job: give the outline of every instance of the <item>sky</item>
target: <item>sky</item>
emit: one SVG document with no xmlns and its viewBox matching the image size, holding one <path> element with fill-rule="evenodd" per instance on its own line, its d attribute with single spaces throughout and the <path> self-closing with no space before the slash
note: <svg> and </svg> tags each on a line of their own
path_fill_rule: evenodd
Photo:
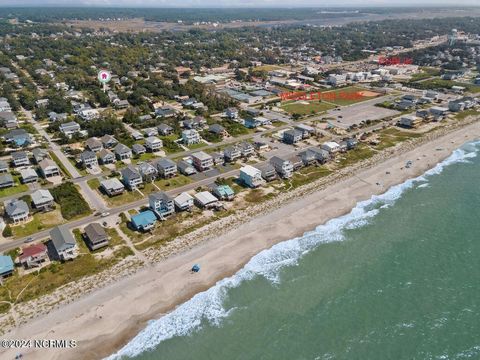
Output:
<svg viewBox="0 0 480 360">
<path fill-rule="evenodd" d="M 455 6 L 468 5 L 480 5 L 480 0 L 367 0 L 369 1 L 361 0 L 0 0 L 0 6 L 96 6 L 129 7 L 300 7 L 309 6 L 313 7 L 330 6 L 397 6 L 401 5 L 406 6 L 417 6 L 426 5 L 435 6 L 451 5 Z"/>
</svg>

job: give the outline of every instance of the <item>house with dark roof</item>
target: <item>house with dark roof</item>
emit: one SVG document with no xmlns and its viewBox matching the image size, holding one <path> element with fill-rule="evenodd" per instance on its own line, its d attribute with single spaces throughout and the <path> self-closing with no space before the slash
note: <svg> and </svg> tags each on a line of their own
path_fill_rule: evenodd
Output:
<svg viewBox="0 0 480 360">
<path fill-rule="evenodd" d="M 161 124 L 157 126 L 157 131 L 158 129 L 159 134 L 166 136 L 172 134 L 174 130 L 171 126 L 161 123 L 163 124 Z"/>
<path fill-rule="evenodd" d="M 154 181 L 157 177 L 158 175 L 158 171 L 156 167 L 148 162 L 141 162 L 137 164 L 137 169 L 140 174 L 141 175 L 144 182 L 150 182 Z"/>
<path fill-rule="evenodd" d="M 6 188 L 14 186 L 15 184 L 14 180 L 11 174 L 7 173 L 5 174 L 1 174 L 0 177 L 0 188 Z"/>
<path fill-rule="evenodd" d="M 107 134 L 103 136 L 100 139 L 104 148 L 107 149 L 108 149 L 112 148 L 118 144 L 118 141 L 112 136 Z"/>
<path fill-rule="evenodd" d="M 36 148 L 32 150 L 32 153 L 35 163 L 38 164 L 44 159 L 49 157 L 48 151 L 44 149 L 40 148 Z"/>
<path fill-rule="evenodd" d="M 11 153 L 12 163 L 13 161 L 14 166 L 18 167 L 21 166 L 25 166 L 30 165 L 30 161 L 27 153 L 23 151 L 19 151 Z"/>
<path fill-rule="evenodd" d="M 107 233 L 103 227 L 98 223 L 91 223 L 85 227 L 84 239 L 87 245 L 90 249 L 92 251 L 96 250 L 103 247 L 108 246 L 109 241 L 109 237 Z"/>
<path fill-rule="evenodd" d="M 121 170 L 122 180 L 125 186 L 131 190 L 137 189 L 142 183 L 143 185 L 143 181 L 142 177 L 135 167 L 134 167 L 130 165 L 125 168 Z"/>
<path fill-rule="evenodd" d="M 103 150 L 99 151 L 98 156 L 99 161 L 102 165 L 111 164 L 115 163 L 116 159 L 115 156 L 110 150 L 106 149 L 101 149 Z"/>
<path fill-rule="evenodd" d="M 87 168 L 91 168 L 96 167 L 98 166 L 98 162 L 96 153 L 92 151 L 88 150 L 86 150 L 80 154 L 80 160 L 83 166 Z"/>
<path fill-rule="evenodd" d="M 103 149 L 103 145 L 99 138 L 94 137 L 90 137 L 92 138 L 87 139 L 85 143 L 87 149 L 94 152 L 98 152 Z"/>
<path fill-rule="evenodd" d="M 160 176 L 164 178 L 169 178 L 175 176 L 177 172 L 177 166 L 175 162 L 167 158 L 162 158 L 155 162 L 154 163 L 158 171 Z"/>
<path fill-rule="evenodd" d="M 119 143 L 115 146 L 114 151 L 115 155 L 118 160 L 126 160 L 131 158 L 132 156 L 132 152 L 130 148 L 123 144 Z"/>
</svg>

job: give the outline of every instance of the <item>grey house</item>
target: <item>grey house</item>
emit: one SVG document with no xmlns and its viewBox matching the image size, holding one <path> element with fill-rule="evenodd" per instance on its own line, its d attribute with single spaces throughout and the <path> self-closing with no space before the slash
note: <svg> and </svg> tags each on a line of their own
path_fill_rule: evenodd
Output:
<svg viewBox="0 0 480 360">
<path fill-rule="evenodd" d="M 149 136 L 151 137 L 146 138 L 145 143 L 145 147 L 151 152 L 155 152 L 159 150 L 160 150 L 163 145 L 163 141 L 158 138 L 154 136 Z"/>
<path fill-rule="evenodd" d="M 139 144 L 134 144 L 132 147 L 132 153 L 137 156 L 142 154 L 146 153 L 146 149 L 143 145 Z"/>
<path fill-rule="evenodd" d="M 48 151 L 44 149 L 40 148 L 36 148 L 32 150 L 33 157 L 36 164 L 38 164 L 44 159 L 49 157 Z"/>
<path fill-rule="evenodd" d="M 41 175 L 45 178 L 48 178 L 54 176 L 61 176 L 60 170 L 54 161 L 48 158 L 45 158 L 39 163 Z"/>
<path fill-rule="evenodd" d="M 11 199 L 4 202 L 5 215 L 8 217 L 13 224 L 18 224 L 25 221 L 29 218 L 29 209 L 28 205 L 25 201 L 18 199 Z"/>
<path fill-rule="evenodd" d="M 8 173 L 0 175 L 0 188 L 5 188 L 14 186 L 15 184 L 14 180 L 11 174 Z"/>
<path fill-rule="evenodd" d="M 14 166 L 18 167 L 19 166 L 26 166 L 30 164 L 30 161 L 28 156 L 26 152 L 22 151 L 17 151 L 19 152 L 15 152 L 11 153 L 12 161 L 14 165 Z"/>
<path fill-rule="evenodd" d="M 137 168 L 144 182 L 150 182 L 154 181 L 157 177 L 158 175 L 158 171 L 155 166 L 147 162 L 142 162 L 138 164 L 137 163 Z"/>
<path fill-rule="evenodd" d="M 38 175 L 36 171 L 34 169 L 30 168 L 24 168 L 19 171 L 21 176 L 22 182 L 23 184 L 37 182 L 38 180 Z"/>
<path fill-rule="evenodd" d="M 122 194 L 124 192 L 125 188 L 121 181 L 120 180 L 116 178 L 111 178 L 113 179 L 109 179 L 101 181 L 100 184 L 101 190 L 102 188 L 109 197 Z"/>
<path fill-rule="evenodd" d="M 118 144 L 118 142 L 113 136 L 106 134 L 108 135 L 105 135 L 100 139 L 102 143 L 103 147 L 107 149 L 112 148 Z"/>
<path fill-rule="evenodd" d="M 166 124 L 161 124 L 157 126 L 157 131 L 158 129 L 159 134 L 164 135 L 164 136 L 172 134 L 174 130 L 172 127 Z"/>
<path fill-rule="evenodd" d="M 78 247 L 74 238 L 68 228 L 64 226 L 58 226 L 50 231 L 50 237 L 58 259 L 63 260 L 61 261 L 72 260 L 78 256 Z"/>
<path fill-rule="evenodd" d="M 303 139 L 302 132 L 299 131 L 295 129 L 293 129 L 291 130 L 285 131 L 283 134 L 283 141 L 288 144 L 294 144 L 302 140 Z"/>
<path fill-rule="evenodd" d="M 132 166 L 127 166 L 127 167 L 121 170 L 122 180 L 126 187 L 127 187 L 131 190 L 137 189 L 137 187 L 143 183 L 143 181 L 142 177 L 138 171 Z"/>
<path fill-rule="evenodd" d="M 160 176 L 164 178 L 167 178 L 175 176 L 177 172 L 177 166 L 175 162 L 167 158 L 163 158 L 159 160 L 155 162 L 155 164 Z"/>
<path fill-rule="evenodd" d="M 106 149 L 102 149 L 98 154 L 98 158 L 100 163 L 104 165 L 106 164 L 110 164 L 115 163 L 116 159 L 114 154 L 110 151 Z"/>
<path fill-rule="evenodd" d="M 97 138 L 96 137 L 92 137 L 92 138 L 87 139 L 85 143 L 87 149 L 94 152 L 98 152 L 103 149 L 103 145 L 101 141 Z"/>
<path fill-rule="evenodd" d="M 96 167 L 98 166 L 98 162 L 96 153 L 92 151 L 88 150 L 86 150 L 80 154 L 80 160 L 85 167 L 89 168 Z"/>
<path fill-rule="evenodd" d="M 118 160 L 126 160 L 131 158 L 132 157 L 132 153 L 131 149 L 127 146 L 123 144 L 120 143 L 115 146 L 114 151 L 115 155 Z"/>
<path fill-rule="evenodd" d="M 36 209 L 42 210 L 44 211 L 52 209 L 54 205 L 54 199 L 49 190 L 43 189 L 39 189 L 31 194 L 32 203 Z"/>
<path fill-rule="evenodd" d="M 9 166 L 7 162 L 3 160 L 0 160 L 0 173 L 4 173 L 8 172 L 9 168 Z"/>
<path fill-rule="evenodd" d="M 92 223 L 85 227 L 84 238 L 87 244 L 91 251 L 93 251 L 103 247 L 108 246 L 109 237 L 104 228 L 100 224 L 96 223 Z"/>
<path fill-rule="evenodd" d="M 182 174 L 188 176 L 192 175 L 197 173 L 197 171 L 193 165 L 183 160 L 182 160 L 177 163 L 177 165 L 178 171 Z"/>
</svg>

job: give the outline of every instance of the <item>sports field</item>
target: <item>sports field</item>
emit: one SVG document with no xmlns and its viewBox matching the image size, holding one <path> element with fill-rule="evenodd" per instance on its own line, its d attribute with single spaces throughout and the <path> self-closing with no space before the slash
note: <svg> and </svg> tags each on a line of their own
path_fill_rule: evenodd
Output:
<svg viewBox="0 0 480 360">
<path fill-rule="evenodd" d="M 305 100 L 299 100 L 297 101 L 287 101 L 282 104 L 282 108 L 290 114 L 298 114 L 303 115 L 316 114 L 325 111 L 329 110 L 335 107 L 334 105 L 325 102 L 321 102 L 318 100 L 307 101 Z"/>
<path fill-rule="evenodd" d="M 381 95 L 381 94 L 366 89 L 361 87 L 355 86 L 350 87 L 342 88 L 324 92 L 322 94 L 322 99 L 327 102 L 338 105 L 343 106 L 349 105 L 364 101 L 369 100 Z"/>
</svg>

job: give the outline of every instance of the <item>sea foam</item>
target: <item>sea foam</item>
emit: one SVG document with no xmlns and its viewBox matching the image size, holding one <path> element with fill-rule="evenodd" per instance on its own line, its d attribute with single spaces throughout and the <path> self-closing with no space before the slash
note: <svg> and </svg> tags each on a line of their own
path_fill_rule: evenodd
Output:
<svg viewBox="0 0 480 360">
<path fill-rule="evenodd" d="M 223 305 L 229 290 L 237 287 L 243 282 L 261 276 L 276 284 L 280 282 L 280 269 L 289 266 L 295 266 L 304 255 L 321 244 L 344 240 L 343 230 L 359 228 L 366 225 L 372 217 L 376 216 L 381 209 L 389 207 L 399 199 L 406 190 L 413 188 L 415 184 L 428 182 L 428 177 L 440 174 L 445 167 L 455 163 L 466 162 L 471 158 L 477 156 L 479 141 L 467 144 L 456 150 L 446 159 L 417 178 L 410 179 L 401 184 L 392 187 L 381 195 L 374 195 L 368 200 L 360 202 L 346 215 L 332 219 L 300 237 L 279 243 L 257 254 L 240 270 L 234 275 L 217 282 L 213 287 L 196 295 L 166 315 L 156 320 L 151 320 L 143 330 L 126 345 L 116 353 L 109 356 L 106 360 L 116 360 L 136 356 L 146 351 L 152 350 L 162 342 L 174 337 L 189 335 L 201 329 L 202 322 L 207 322 L 212 325 L 219 326 L 224 318 L 228 317 L 233 309 L 227 310 Z"/>
</svg>

